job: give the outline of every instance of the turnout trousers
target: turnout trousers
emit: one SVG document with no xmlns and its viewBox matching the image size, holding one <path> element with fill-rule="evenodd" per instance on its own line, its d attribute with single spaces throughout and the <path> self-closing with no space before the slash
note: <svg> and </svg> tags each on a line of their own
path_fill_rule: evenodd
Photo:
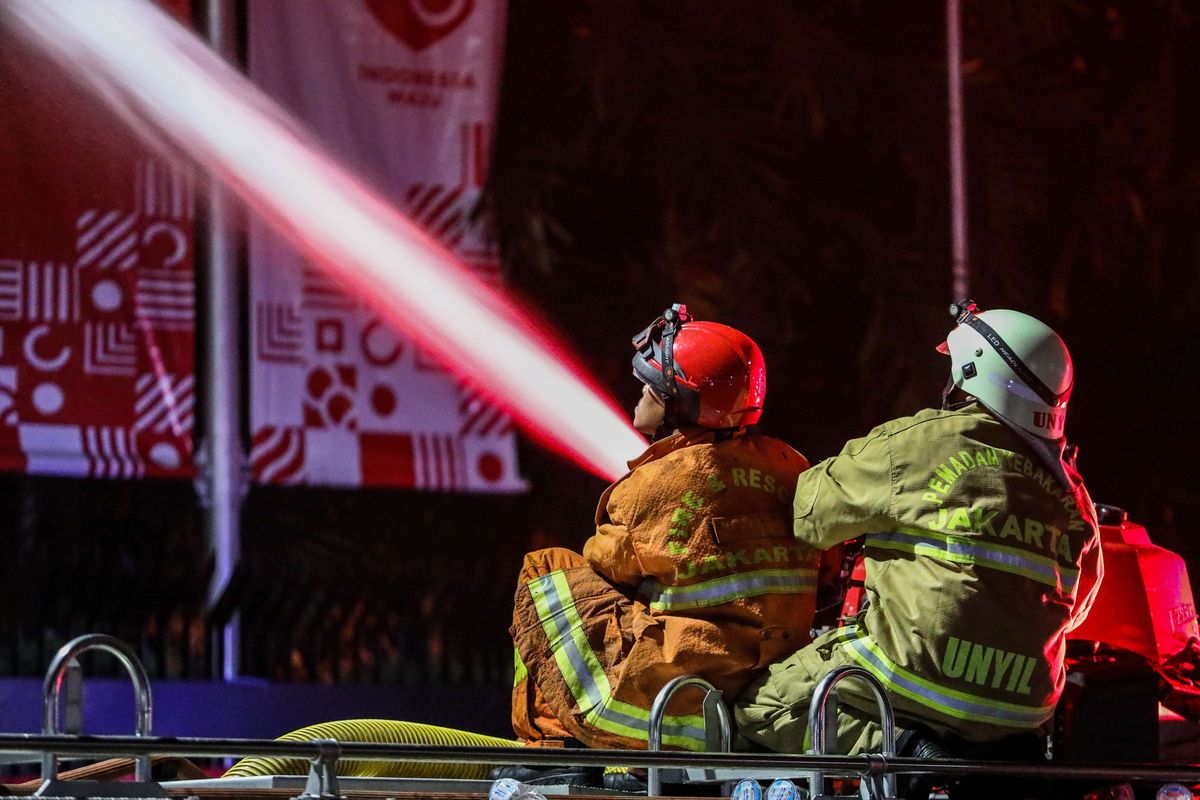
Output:
<svg viewBox="0 0 1200 800">
<path fill-rule="evenodd" d="M 526 555 L 514 604 L 513 637 L 517 652 L 512 714 L 515 734 L 531 745 L 559 745 L 564 738 L 574 739 L 591 748 L 646 749 L 648 739 L 649 711 L 660 688 L 675 677 L 688 674 L 704 675 L 731 700 L 755 674 L 745 669 L 729 670 L 728 662 L 737 663 L 715 638 L 707 648 L 702 640 L 690 639 L 680 642 L 664 632 L 671 621 L 655 617 L 641 600 L 632 599 L 595 572 L 581 555 L 562 548 L 551 548 Z M 662 739 L 665 747 L 698 750 L 706 748 L 700 690 L 688 689 L 678 692 L 666 710 Z M 791 649 L 788 640 L 780 640 L 774 653 L 761 653 L 756 642 L 754 662 L 765 655 L 779 658 Z M 723 664 L 723 671 L 712 668 L 713 661 Z"/>
</svg>

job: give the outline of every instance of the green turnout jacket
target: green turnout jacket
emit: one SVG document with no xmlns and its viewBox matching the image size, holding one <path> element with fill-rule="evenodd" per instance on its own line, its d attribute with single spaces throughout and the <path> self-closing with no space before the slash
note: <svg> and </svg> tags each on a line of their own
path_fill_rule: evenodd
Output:
<svg viewBox="0 0 1200 800">
<path fill-rule="evenodd" d="M 828 634 L 840 661 L 865 667 L 887 687 L 899 721 L 910 720 L 975 741 L 986 741 L 1039 726 L 1051 717 L 1065 682 L 1064 653 L 1067 632 L 1084 620 L 1103 574 L 1095 509 L 1073 465 L 1063 465 L 1073 487 L 1064 486 L 1019 435 L 975 403 L 956 410 L 930 410 L 885 423 L 799 476 L 794 504 L 794 534 L 799 541 L 823 549 L 865 534 L 865 589 L 870 605 L 851 623 Z M 844 699 L 868 711 L 875 705 L 847 681 Z"/>
</svg>

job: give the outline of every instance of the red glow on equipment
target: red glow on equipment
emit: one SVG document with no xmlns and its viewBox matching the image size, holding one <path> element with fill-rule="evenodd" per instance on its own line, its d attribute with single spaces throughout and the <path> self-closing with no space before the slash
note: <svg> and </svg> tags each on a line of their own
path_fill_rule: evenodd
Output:
<svg viewBox="0 0 1200 800">
<path fill-rule="evenodd" d="M 1123 510 L 1101 507 L 1115 516 L 1099 526 L 1105 573 L 1093 605 L 1085 622 L 1069 634 L 1068 638 L 1095 641 L 1125 649 L 1143 656 L 1153 664 L 1161 664 L 1184 649 L 1189 639 L 1200 637 L 1197 625 L 1196 610 L 1184 560 L 1179 555 L 1151 543 L 1145 528 L 1126 520 Z"/>
<path fill-rule="evenodd" d="M 263 220 L 356 296 L 434 353 L 453 370 L 486 388 L 529 434 L 602 477 L 612 479 L 626 472 L 625 462 L 643 450 L 646 443 L 614 405 L 591 387 L 587 377 L 532 319 L 480 281 L 435 242 L 325 154 L 280 107 L 209 50 L 197 37 L 143 0 L 108 0 L 104 3 L 69 0 L 5 0 L 0 5 L 0 22 L 25 36 L 124 116 L 136 131 L 163 137 L 233 191 Z"/>
</svg>

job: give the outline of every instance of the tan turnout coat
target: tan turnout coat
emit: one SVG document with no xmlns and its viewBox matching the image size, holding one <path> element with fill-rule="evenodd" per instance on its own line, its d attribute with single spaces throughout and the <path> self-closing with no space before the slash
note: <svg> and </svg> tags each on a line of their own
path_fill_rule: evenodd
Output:
<svg viewBox="0 0 1200 800">
<path fill-rule="evenodd" d="M 816 552 L 791 536 L 791 504 L 797 475 L 809 466 L 801 454 L 774 438 L 741 435 L 720 439 L 711 431 L 690 428 L 657 442 L 630 465 L 630 472 L 606 490 L 596 511 L 596 532 L 587 542 L 581 555 L 558 547 L 527 554 L 517 587 L 512 633 L 518 657 L 512 717 L 517 735 L 532 743 L 571 737 L 591 747 L 646 748 L 649 712 L 657 692 L 676 675 L 699 674 L 732 698 L 771 663 L 807 643 L 813 613 L 817 563 Z M 666 746 L 698 750 L 704 747 L 699 690 L 681 691 L 667 710 L 663 741 Z"/>
</svg>

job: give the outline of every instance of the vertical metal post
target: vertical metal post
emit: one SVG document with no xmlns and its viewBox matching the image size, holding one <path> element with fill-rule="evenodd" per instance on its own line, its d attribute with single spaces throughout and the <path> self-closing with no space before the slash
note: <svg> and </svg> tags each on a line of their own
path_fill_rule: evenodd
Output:
<svg viewBox="0 0 1200 800">
<path fill-rule="evenodd" d="M 231 224 L 232 204 L 222 185 L 214 179 L 206 182 L 209 214 L 206 235 L 208 258 L 208 289 L 203 358 L 207 374 L 204 386 L 207 437 L 203 445 L 200 480 L 204 482 L 201 495 L 207 507 L 207 536 L 216 563 L 208 595 L 208 606 L 211 611 L 231 581 L 240 550 L 240 513 L 245 487 L 245 455 L 241 439 L 240 326 L 241 321 L 235 226 Z M 207 0 L 206 36 L 212 49 L 229 63 L 237 64 L 237 20 L 234 0 Z M 239 622 L 235 614 L 221 632 L 219 675 L 227 681 L 239 675 Z"/>
<path fill-rule="evenodd" d="M 961 65 L 961 32 L 959 0 L 946 0 L 946 53 L 948 80 L 949 149 L 952 245 L 953 302 L 970 295 L 968 248 L 967 198 Z"/>
</svg>

